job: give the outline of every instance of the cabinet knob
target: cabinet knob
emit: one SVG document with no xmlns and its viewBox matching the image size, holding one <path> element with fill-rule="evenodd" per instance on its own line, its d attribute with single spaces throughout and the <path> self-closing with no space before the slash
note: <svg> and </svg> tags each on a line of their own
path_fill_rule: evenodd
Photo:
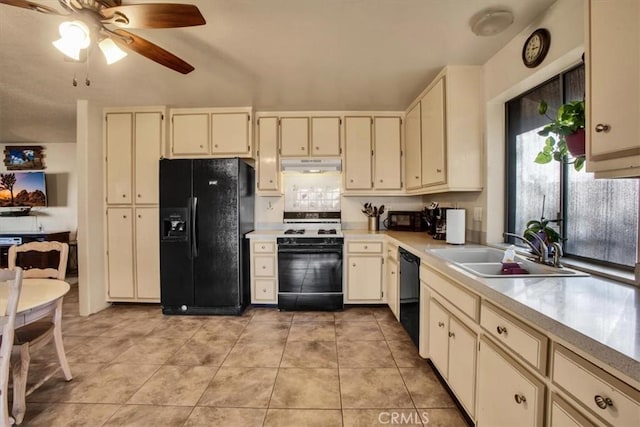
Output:
<svg viewBox="0 0 640 427">
<path fill-rule="evenodd" d="M 266 288 L 263 288 L 262 291 L 264 293 L 266 293 L 267 289 L 266 291 Z"/>
<path fill-rule="evenodd" d="M 262 268 L 263 270 L 266 269 L 266 266 L 263 265 Z"/>
<path fill-rule="evenodd" d="M 305 151 L 305 147 L 303 146 L 301 146 L 301 150 L 304 151 Z"/>
<path fill-rule="evenodd" d="M 381 180 L 378 182 L 383 183 L 383 179 L 379 179 Z"/>
<path fill-rule="evenodd" d="M 515 393 L 514 398 L 517 404 L 527 403 L 526 402 L 526 398 L 524 395 L 520 394 L 516 394 Z"/>
<path fill-rule="evenodd" d="M 415 176 L 415 179 L 418 180 L 421 178 L 419 176 Z"/>
<path fill-rule="evenodd" d="M 356 264 L 354 263 L 353 262 L 352 267 L 356 267 Z"/>
<path fill-rule="evenodd" d="M 217 148 L 218 148 L 218 144 L 214 144 L 214 147 Z"/>
<path fill-rule="evenodd" d="M 365 244 L 364 249 L 368 249 L 368 246 L 366 245 Z"/>
<path fill-rule="evenodd" d="M 263 249 L 264 251 L 265 247 L 264 244 L 263 246 L 262 244 L 261 249 Z"/>
<path fill-rule="evenodd" d="M 317 150 L 319 150 L 319 147 L 317 146 L 314 148 Z"/>
<path fill-rule="evenodd" d="M 122 197 L 124 198 L 127 196 L 124 194 L 122 194 Z"/>
<path fill-rule="evenodd" d="M 602 124 L 600 123 L 595 126 L 595 131 L 598 133 L 604 132 L 608 132 L 610 129 L 610 125 L 606 124 Z"/>
<path fill-rule="evenodd" d="M 453 332 L 449 332 L 448 335 L 450 338 L 455 338 L 455 333 Z"/>
<path fill-rule="evenodd" d="M 128 215 L 123 215 L 123 219 L 124 217 L 126 220 L 127 216 Z"/>
<path fill-rule="evenodd" d="M 142 217 L 139 213 L 137 217 L 140 218 Z"/>
<path fill-rule="evenodd" d="M 436 169 L 437 174 L 438 173 L 441 173 L 443 171 L 440 169 Z"/>
<path fill-rule="evenodd" d="M 395 272 L 393 271 L 392 270 L 391 275 L 395 275 Z"/>
<path fill-rule="evenodd" d="M 355 181 L 352 179 L 350 179 L 350 182 L 352 183 Z"/>
<path fill-rule="evenodd" d="M 497 326 L 496 329 L 498 333 L 498 334 L 502 335 L 503 333 L 506 334 L 507 332 L 507 328 L 504 326 Z"/>
<path fill-rule="evenodd" d="M 444 322 L 438 322 L 438 326 L 442 328 L 445 326 Z"/>
<path fill-rule="evenodd" d="M 597 406 L 601 409 L 605 409 L 610 406 L 613 406 L 613 403 L 611 399 L 607 397 L 599 396 L 601 395 L 596 395 L 595 397 L 594 395 L 594 400 Z"/>
<path fill-rule="evenodd" d="M 139 198 L 142 196 L 139 194 L 137 194 L 137 197 Z"/>
<path fill-rule="evenodd" d="M 200 148 L 203 148 L 203 145 L 199 145 Z"/>
<path fill-rule="evenodd" d="M 273 183 L 273 180 L 271 179 L 270 178 L 269 183 Z"/>
</svg>

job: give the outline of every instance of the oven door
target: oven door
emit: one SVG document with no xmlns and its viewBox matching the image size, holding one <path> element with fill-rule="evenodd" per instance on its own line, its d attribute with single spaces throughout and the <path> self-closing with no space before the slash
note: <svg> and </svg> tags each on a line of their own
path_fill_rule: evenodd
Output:
<svg viewBox="0 0 640 427">
<path fill-rule="evenodd" d="M 343 244 L 306 244 L 302 242 L 292 244 L 286 243 L 278 243 L 278 308 L 284 310 L 339 310 L 343 308 L 343 285 L 342 281 L 343 261 Z"/>
</svg>

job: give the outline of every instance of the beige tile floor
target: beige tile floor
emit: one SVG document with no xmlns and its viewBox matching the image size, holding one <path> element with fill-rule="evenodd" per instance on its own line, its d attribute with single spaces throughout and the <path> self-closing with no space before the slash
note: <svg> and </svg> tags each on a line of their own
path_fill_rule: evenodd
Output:
<svg viewBox="0 0 640 427">
<path fill-rule="evenodd" d="M 463 418 L 427 363 L 418 356 L 415 346 L 387 308 L 352 308 L 336 313 L 312 312 L 282 312 L 267 308 L 251 308 L 241 317 L 201 317 L 163 316 L 158 305 L 117 305 L 87 318 L 78 316 L 78 286 L 73 286 L 64 303 L 63 335 L 74 379 L 67 383 L 60 372 L 29 396 L 24 426 L 354 426 L 397 425 L 465 426 Z M 54 357 L 52 347 L 32 357 L 31 379 Z"/>
</svg>

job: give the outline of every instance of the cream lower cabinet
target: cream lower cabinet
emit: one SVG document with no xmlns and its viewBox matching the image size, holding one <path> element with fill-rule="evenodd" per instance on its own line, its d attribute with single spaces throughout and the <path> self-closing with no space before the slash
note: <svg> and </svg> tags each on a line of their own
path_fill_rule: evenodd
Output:
<svg viewBox="0 0 640 427">
<path fill-rule="evenodd" d="M 275 240 L 268 240 L 262 241 L 252 240 L 250 248 L 251 278 L 251 302 L 254 304 L 277 304 L 277 257 L 276 244 Z"/>
<path fill-rule="evenodd" d="M 443 307 L 433 297 L 429 303 L 428 335 L 430 354 L 430 358 L 440 373 L 447 381 L 451 388 L 470 415 L 474 416 L 475 398 L 475 392 L 477 335 Z"/>
<path fill-rule="evenodd" d="M 508 355 L 487 339 L 482 337 L 480 346 L 478 362 L 478 383 L 477 392 L 478 396 L 477 427 L 510 427 L 514 426 L 525 427 L 544 426 L 544 404 L 545 388 L 544 384 Z"/>
<path fill-rule="evenodd" d="M 383 245 L 383 241 L 350 241 L 346 243 L 347 248 L 346 265 L 345 269 L 346 275 L 346 288 L 345 303 L 384 303 L 383 282 L 383 267 L 384 259 L 382 254 Z"/>
<path fill-rule="evenodd" d="M 145 302 L 160 302 L 159 256 L 159 241 L 157 237 L 159 228 L 159 211 L 157 207 L 113 207 L 107 209 L 107 300 L 112 301 Z"/>
<path fill-rule="evenodd" d="M 386 300 L 392 312 L 398 321 L 400 320 L 399 303 L 399 275 L 398 252 L 398 246 L 389 243 L 387 246 L 386 269 L 387 273 L 386 278 Z"/>
</svg>

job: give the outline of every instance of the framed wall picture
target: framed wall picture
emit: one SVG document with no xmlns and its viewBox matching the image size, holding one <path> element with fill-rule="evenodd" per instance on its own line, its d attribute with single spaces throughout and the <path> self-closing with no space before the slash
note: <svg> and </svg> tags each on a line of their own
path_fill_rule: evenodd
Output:
<svg viewBox="0 0 640 427">
<path fill-rule="evenodd" d="M 8 171 L 9 170 L 36 170 L 45 168 L 43 160 L 43 148 L 40 146 L 6 146 L 4 152 L 5 156 L 4 163 Z"/>
</svg>

